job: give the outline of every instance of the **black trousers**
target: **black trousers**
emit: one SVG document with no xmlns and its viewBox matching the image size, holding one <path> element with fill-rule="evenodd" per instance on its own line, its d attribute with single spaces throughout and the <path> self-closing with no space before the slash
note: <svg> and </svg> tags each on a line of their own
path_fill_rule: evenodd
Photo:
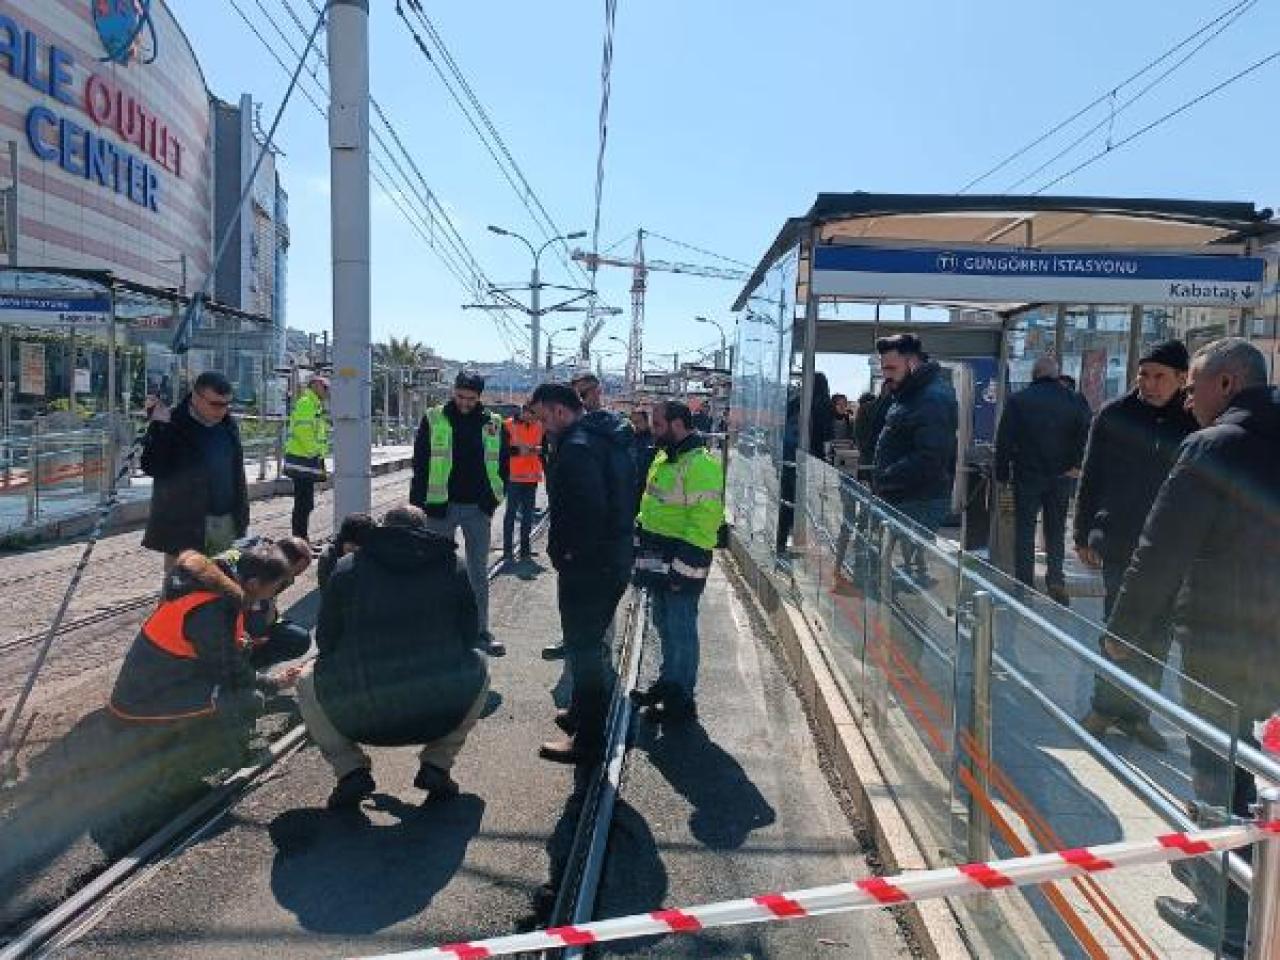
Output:
<svg viewBox="0 0 1280 960">
<path fill-rule="evenodd" d="M 292 517 L 292 534 L 308 539 L 309 518 L 314 508 L 314 495 L 315 481 L 311 479 L 292 478 L 294 498 Z"/>
<path fill-rule="evenodd" d="M 796 468 L 792 466 L 783 466 L 780 481 L 780 503 L 778 509 L 778 525 L 776 533 L 776 552 L 781 555 L 786 551 L 794 523 L 794 504 L 796 496 L 797 486 Z"/>
<path fill-rule="evenodd" d="M 1150 655 L 1155 661 L 1130 656 L 1118 664 L 1129 674 L 1153 689 L 1159 689 L 1171 642 L 1171 618 L 1167 611 L 1156 618 L 1151 627 L 1143 636 L 1124 638 Z M 1112 683 L 1100 677 L 1095 677 L 1092 708 L 1095 713 L 1129 723 L 1136 723 L 1148 720 L 1150 715 L 1149 709 L 1133 700 Z M 1116 601 L 1128 563 L 1128 555 L 1123 561 L 1104 558 L 1103 573 L 1105 590 L 1104 613 L 1108 619 Z M 1102 642 L 1102 655 L 1111 660 Z"/>
<path fill-rule="evenodd" d="M 604 571 L 600 573 L 561 575 L 558 579 L 558 603 L 567 662 L 572 676 L 572 695 L 569 709 L 577 724 L 576 743 L 583 749 L 590 751 L 603 748 L 607 708 L 614 681 L 613 654 L 606 641 L 606 635 L 617 606 L 628 584 L 627 572 Z"/>
<path fill-rule="evenodd" d="M 255 646 L 250 654 L 250 664 L 256 670 L 262 670 L 303 656 L 309 651 L 311 644 L 311 632 L 305 626 L 282 617 L 272 625 L 265 643 Z"/>
<path fill-rule="evenodd" d="M 1046 585 L 1060 587 L 1064 585 L 1065 529 L 1071 491 L 1071 481 L 1064 477 L 1016 477 L 1013 486 L 1015 506 L 1015 576 L 1021 582 L 1034 588 L 1035 556 L 1035 537 L 1038 519 L 1043 515 L 1047 565 Z"/>
</svg>

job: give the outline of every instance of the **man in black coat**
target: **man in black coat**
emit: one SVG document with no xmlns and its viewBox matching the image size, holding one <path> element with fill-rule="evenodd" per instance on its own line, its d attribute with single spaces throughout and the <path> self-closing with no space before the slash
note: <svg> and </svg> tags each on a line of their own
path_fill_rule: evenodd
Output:
<svg viewBox="0 0 1280 960">
<path fill-rule="evenodd" d="M 558 574 L 557 596 L 565 651 L 572 679 L 571 706 L 555 718 L 569 737 L 541 745 L 540 756 L 551 761 L 572 764 L 597 762 L 603 755 L 605 717 L 613 676 L 612 657 L 604 638 L 630 578 L 635 518 L 635 466 L 632 454 L 632 430 L 628 422 L 603 410 L 585 414 L 581 398 L 570 386 L 555 383 L 539 385 L 529 401 L 554 443 L 548 478 L 550 522 L 548 555 Z"/>
<path fill-rule="evenodd" d="M 919 339 L 910 333 L 877 339 L 876 347 L 892 398 L 875 447 L 873 482 L 875 493 L 928 532 L 934 534 L 948 515 L 956 461 L 958 413 L 956 394 L 937 363 L 929 360 Z M 927 580 L 923 548 L 906 548 L 907 567 L 917 580 Z"/>
<path fill-rule="evenodd" d="M 141 467 L 154 481 L 143 547 L 165 553 L 165 573 L 172 569 L 180 552 L 191 550 L 213 556 L 229 548 L 234 541 L 246 535 L 250 518 L 243 450 L 237 425 L 229 412 L 232 400 L 232 386 L 223 374 L 207 370 L 198 376 L 190 393 L 171 411 L 156 395 L 147 399 L 146 410 L 150 422 L 143 443 Z"/>
<path fill-rule="evenodd" d="M 1104 612 L 1109 617 L 1151 506 L 1174 463 L 1183 440 L 1199 427 L 1194 416 L 1185 407 L 1185 388 L 1189 359 L 1185 345 L 1174 340 L 1156 345 L 1139 359 L 1137 385 L 1130 393 L 1102 407 L 1091 430 L 1080 481 L 1074 524 L 1074 540 L 1077 553 L 1086 565 L 1102 569 L 1105 589 Z M 1165 739 L 1149 723 L 1149 711 L 1118 691 L 1114 684 L 1100 678 L 1096 681 L 1090 712 L 1081 723 L 1097 738 L 1114 725 L 1151 749 L 1165 750 Z M 1152 619 L 1144 634 L 1129 638 L 1153 659 L 1131 658 L 1123 663 L 1126 669 L 1149 686 L 1158 688 L 1170 645 L 1170 620 L 1167 612 Z"/>
<path fill-rule="evenodd" d="M 327 803 L 331 809 L 354 807 L 375 790 L 370 760 L 359 744 L 382 746 L 420 745 L 420 765 L 413 786 L 426 791 L 430 800 L 448 799 L 459 791 L 449 772 L 487 701 L 488 673 L 486 658 L 476 650 L 479 633 L 476 603 L 465 569 L 457 560 L 455 542 L 430 532 L 422 509 L 404 505 L 387 512 L 383 525 L 364 531 L 358 550 L 339 559 L 323 593 L 316 634 L 318 654 L 313 667 L 298 678 L 298 702 L 306 727 L 339 779 Z"/>
<path fill-rule="evenodd" d="M 1038 520 L 1042 513 L 1047 558 L 1046 591 L 1058 604 L 1069 605 L 1064 576 L 1065 532 L 1072 480 L 1078 476 L 1090 427 L 1090 414 L 1060 382 L 1057 360 L 1046 355 L 1034 361 L 1031 384 L 1008 399 L 998 427 L 995 458 L 996 479 L 1003 484 L 1012 483 L 1015 507 L 1015 571 L 1018 581 L 1034 588 L 1035 537 Z"/>
<path fill-rule="evenodd" d="M 1253 743 L 1252 726 L 1280 707 L 1280 389 L 1267 386 L 1267 360 L 1255 346 L 1240 338 L 1223 338 L 1199 350 L 1191 363 L 1189 386 L 1191 410 L 1202 429 L 1186 438 L 1150 512 L 1109 620 L 1110 631 L 1127 640 L 1142 639 L 1170 606 L 1188 676 L 1238 705 L 1238 736 Z M 1196 904 L 1158 897 L 1157 909 L 1166 921 L 1202 944 L 1216 938 L 1216 898 L 1204 897 Z M 1219 803 L 1215 786 L 1226 767 L 1223 759 L 1193 740 L 1189 743 L 1193 790 L 1205 806 Z M 1229 884 L 1225 955 L 1241 955 L 1248 902 L 1243 893 Z M 1254 794 L 1253 777 L 1237 767 L 1232 805 L 1235 814 L 1247 817 Z M 1186 686 L 1187 705 L 1214 718 L 1216 700 Z M 1196 888 L 1194 871 L 1174 871 Z M 1126 649 L 1112 643 L 1112 657 L 1124 657 Z"/>
</svg>

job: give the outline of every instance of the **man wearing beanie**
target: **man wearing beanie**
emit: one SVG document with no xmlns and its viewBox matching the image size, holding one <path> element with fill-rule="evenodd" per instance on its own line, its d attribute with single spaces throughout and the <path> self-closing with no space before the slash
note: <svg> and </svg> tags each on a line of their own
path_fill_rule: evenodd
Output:
<svg viewBox="0 0 1280 960">
<path fill-rule="evenodd" d="M 462 530 L 468 576 L 476 596 L 482 649 L 491 656 L 504 656 L 506 647 L 494 638 L 489 628 L 489 604 L 488 557 L 490 549 L 492 516 L 503 499 L 509 468 L 509 445 L 501 416 L 486 409 L 480 400 L 486 382 L 480 374 L 463 370 L 456 377 L 452 399 L 444 405 L 426 410 L 415 437 L 410 503 L 426 511 L 429 530 L 452 541 L 458 529 Z"/>
<path fill-rule="evenodd" d="M 1110 615 L 1148 513 L 1175 460 L 1182 440 L 1199 428 L 1193 415 L 1184 408 L 1189 355 L 1182 341 L 1170 340 L 1154 346 L 1139 359 L 1137 385 L 1132 391 L 1102 407 L 1090 432 L 1079 488 L 1074 529 L 1076 552 L 1087 566 L 1102 569 L 1105 588 L 1105 614 Z M 1151 749 L 1166 750 L 1164 737 L 1150 725 L 1149 710 L 1135 703 L 1106 680 L 1097 679 L 1090 712 L 1081 723 L 1097 738 L 1114 725 Z M 1157 690 L 1170 645 L 1170 611 L 1159 611 L 1141 637 L 1125 637 L 1155 659 L 1129 657 L 1121 662 L 1128 672 Z"/>
</svg>

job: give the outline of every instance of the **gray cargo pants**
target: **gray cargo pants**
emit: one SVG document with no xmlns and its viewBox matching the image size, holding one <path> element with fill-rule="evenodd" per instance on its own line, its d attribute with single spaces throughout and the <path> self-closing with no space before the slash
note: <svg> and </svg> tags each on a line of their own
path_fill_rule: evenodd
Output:
<svg viewBox="0 0 1280 960">
<path fill-rule="evenodd" d="M 489 633 L 489 594 L 488 561 L 491 543 L 491 518 L 478 505 L 449 503 L 444 518 L 427 517 L 427 528 L 432 532 L 451 540 L 455 538 L 456 532 L 461 527 L 464 544 L 465 560 L 468 576 L 477 602 L 479 628 L 482 633 Z"/>
</svg>

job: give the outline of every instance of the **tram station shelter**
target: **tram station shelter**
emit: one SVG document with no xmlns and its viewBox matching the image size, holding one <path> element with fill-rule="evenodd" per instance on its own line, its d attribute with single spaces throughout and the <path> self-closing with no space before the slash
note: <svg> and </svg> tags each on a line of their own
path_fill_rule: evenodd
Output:
<svg viewBox="0 0 1280 960">
<path fill-rule="evenodd" d="M 798 436 L 807 436 L 815 373 L 829 354 L 867 356 L 873 378 L 879 369 L 874 347 L 877 337 L 910 331 L 919 335 L 928 354 L 950 371 L 961 407 L 956 508 L 970 500 L 965 479 L 991 458 L 996 423 L 1006 394 L 1029 381 L 1033 360 L 1047 352 L 1055 355 L 1094 409 L 1130 388 L 1143 350 L 1172 336 L 1185 340 L 1190 351 L 1225 334 L 1251 337 L 1267 355 L 1274 371 L 1280 347 L 1277 274 L 1280 258 L 1280 221 L 1253 203 L 1093 197 L 820 193 L 806 214 L 786 220 L 732 306 L 740 317 L 734 375 L 733 430 L 756 452 L 767 448 L 780 461 L 788 395 L 800 394 Z"/>
</svg>

